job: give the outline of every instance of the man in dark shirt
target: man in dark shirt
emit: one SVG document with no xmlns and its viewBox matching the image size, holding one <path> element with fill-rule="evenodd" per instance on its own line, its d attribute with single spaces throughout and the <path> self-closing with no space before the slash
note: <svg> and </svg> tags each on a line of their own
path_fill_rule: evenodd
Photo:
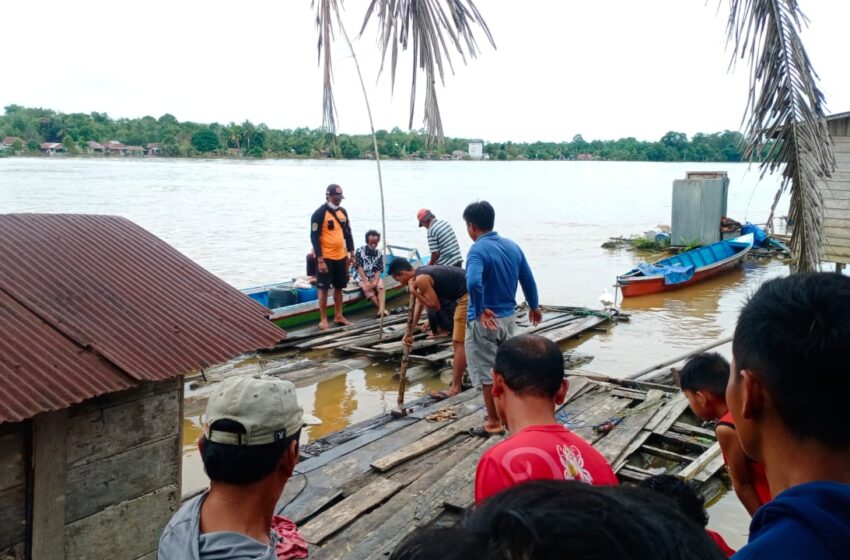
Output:
<svg viewBox="0 0 850 560">
<path fill-rule="evenodd" d="M 354 244 L 347 212 L 339 205 L 344 197 L 341 187 L 332 183 L 326 190 L 326 203 L 319 207 L 312 215 L 310 236 L 318 267 L 317 282 L 320 317 L 319 328 L 323 330 L 328 329 L 327 312 L 327 303 L 328 291 L 332 286 L 334 290 L 334 322 L 339 325 L 347 325 L 351 324 L 343 315 L 343 290 L 347 285 L 349 272 L 354 260 Z"/>
<path fill-rule="evenodd" d="M 464 345 L 466 330 L 467 298 L 465 271 L 458 267 L 438 265 L 422 266 L 414 270 L 411 264 L 406 259 L 394 259 L 389 265 L 389 274 L 399 283 L 408 285 L 416 300 L 416 306 L 414 310 L 414 325 L 419 321 L 423 308 L 437 311 L 450 304 L 455 304 L 454 317 L 454 327 L 452 335 L 453 347 L 453 359 L 452 386 L 447 390 L 431 393 L 432 397 L 439 400 L 458 394 L 461 390 L 462 377 L 466 366 L 466 354 Z M 413 341 L 411 336 L 405 338 L 405 343 L 411 345 Z"/>
</svg>

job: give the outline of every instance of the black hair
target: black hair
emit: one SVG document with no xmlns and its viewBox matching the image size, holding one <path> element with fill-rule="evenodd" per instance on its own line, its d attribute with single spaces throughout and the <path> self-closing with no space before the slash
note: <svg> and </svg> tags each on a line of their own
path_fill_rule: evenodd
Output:
<svg viewBox="0 0 850 560">
<path fill-rule="evenodd" d="M 371 236 L 376 236 L 380 242 L 381 235 L 379 232 L 373 229 L 371 229 L 366 232 L 365 237 L 365 242 L 368 243 Z"/>
<path fill-rule="evenodd" d="M 765 387 L 775 406 L 781 421 L 791 434 L 801 439 L 811 439 L 825 445 L 844 449 L 850 446 L 850 435 L 844 414 L 847 396 L 850 392 L 850 373 L 847 359 L 850 339 L 850 277 L 832 273 L 803 273 L 766 281 L 742 308 L 733 337 L 733 354 L 736 365 L 736 376 L 743 368 L 752 371 Z"/>
<path fill-rule="evenodd" d="M 388 269 L 388 275 L 393 276 L 399 272 L 412 270 L 413 268 L 412 264 L 404 258 L 394 258 L 390 263 Z"/>
<path fill-rule="evenodd" d="M 715 352 L 704 352 L 690 357 L 679 372 L 679 385 L 682 390 L 699 391 L 706 391 L 724 399 L 730 371 L 730 364 L 724 357 Z"/>
<path fill-rule="evenodd" d="M 484 548 L 479 538 L 457 526 L 435 527 L 424 530 L 415 531 L 409 535 L 398 545 L 390 556 L 390 560 L 452 560 L 457 559 L 469 560 L 482 557 Z"/>
<path fill-rule="evenodd" d="M 296 433 L 279 441 L 267 444 L 249 446 L 218 443 L 205 439 L 203 449 L 202 460 L 207 474 L 210 480 L 238 485 L 246 485 L 259 481 L 274 471 L 284 454 L 289 448 L 292 441 L 299 441 L 300 429 Z M 211 425 L 211 429 L 233 433 L 246 433 L 245 428 L 238 422 L 222 418 Z"/>
<path fill-rule="evenodd" d="M 508 387 L 518 395 L 529 394 L 542 397 L 554 397 L 564 379 L 564 358 L 557 345 L 550 340 L 539 335 L 523 334 L 509 339 L 498 347 L 495 359 L 494 371 L 502 375 Z"/>
<path fill-rule="evenodd" d="M 479 229 L 485 232 L 493 231 L 495 219 L 495 210 L 489 202 L 485 201 L 476 201 L 467 206 L 463 213 L 463 217 L 466 222 L 475 226 Z"/>
<path fill-rule="evenodd" d="M 575 481 L 531 481 L 510 488 L 489 498 L 470 512 L 450 532 L 443 529 L 423 529 L 400 544 L 391 557 L 396 560 L 417 560 L 421 558 L 502 560 L 512 558 L 543 560 L 590 560 L 723 559 L 724 555 L 701 527 L 670 506 L 668 499 L 643 489 L 623 486 L 594 486 Z M 425 556 L 421 547 L 439 535 L 441 540 L 460 543 L 456 550 L 450 547 L 441 555 Z"/>
<path fill-rule="evenodd" d="M 654 491 L 670 499 L 676 504 L 680 511 L 693 521 L 703 527 L 708 524 L 708 514 L 705 509 L 705 500 L 700 494 L 695 484 L 672 475 L 657 475 L 645 479 L 638 484 L 639 487 Z"/>
</svg>

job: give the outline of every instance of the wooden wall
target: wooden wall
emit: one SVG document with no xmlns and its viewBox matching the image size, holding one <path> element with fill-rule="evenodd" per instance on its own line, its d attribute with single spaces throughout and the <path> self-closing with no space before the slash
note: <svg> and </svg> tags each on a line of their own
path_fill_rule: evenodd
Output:
<svg viewBox="0 0 850 560">
<path fill-rule="evenodd" d="M 23 558 L 27 528 L 27 486 L 28 456 L 27 447 L 30 430 L 29 422 L 0 425 L 0 560 Z"/>
<path fill-rule="evenodd" d="M 160 532 L 179 505 L 182 451 L 182 378 L 145 384 L 137 388 L 89 400 L 67 410 L 42 414 L 33 418 L 30 438 L 22 435 L 18 444 L 12 436 L 0 437 L 0 447 L 28 444 L 31 451 L 20 462 L 31 464 L 31 470 L 24 494 L 31 509 L 31 526 L 20 531 L 19 524 L 28 517 L 20 512 L 6 514 L 3 504 L 4 491 L 0 490 L 0 552 L 14 538 L 31 534 L 29 542 L 33 556 L 79 559 L 124 559 L 155 558 Z M 4 469 L 5 462 L 0 458 L 0 489 L 9 486 L 9 503 L 13 503 L 22 484 Z M 10 523 L 2 522 L 8 514 Z"/>
<path fill-rule="evenodd" d="M 828 125 L 833 144 L 836 164 L 835 170 L 830 178 L 820 183 L 824 206 L 824 225 L 825 245 L 823 261 L 846 264 L 850 263 L 850 118 L 831 120 Z"/>
</svg>

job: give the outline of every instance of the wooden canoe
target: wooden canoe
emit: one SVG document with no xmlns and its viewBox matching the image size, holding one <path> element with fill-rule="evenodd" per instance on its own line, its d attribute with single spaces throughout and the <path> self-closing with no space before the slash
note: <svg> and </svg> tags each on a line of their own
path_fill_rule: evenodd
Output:
<svg viewBox="0 0 850 560">
<path fill-rule="evenodd" d="M 748 234 L 743 236 L 687 251 L 652 263 L 653 267 L 661 268 L 676 267 L 692 268 L 693 274 L 686 280 L 671 283 L 664 273 L 647 274 L 639 268 L 635 268 L 617 278 L 617 285 L 621 290 L 623 297 L 632 297 L 672 290 L 697 283 L 737 266 L 752 248 L 754 241 L 753 234 Z"/>
<path fill-rule="evenodd" d="M 243 293 L 270 309 L 270 319 L 282 328 L 289 329 L 313 322 L 318 322 L 320 315 L 317 288 L 305 280 L 290 279 L 283 282 L 243 289 Z M 343 291 L 343 311 L 349 313 L 364 309 L 372 305 L 359 287 L 351 281 Z M 428 257 L 421 257 L 417 249 L 388 245 L 388 249 L 385 270 L 394 258 L 406 258 L 415 267 L 427 263 Z M 402 294 L 405 288 L 385 273 L 384 280 L 386 302 Z M 332 317 L 334 313 L 332 291 L 328 295 L 327 316 Z"/>
</svg>

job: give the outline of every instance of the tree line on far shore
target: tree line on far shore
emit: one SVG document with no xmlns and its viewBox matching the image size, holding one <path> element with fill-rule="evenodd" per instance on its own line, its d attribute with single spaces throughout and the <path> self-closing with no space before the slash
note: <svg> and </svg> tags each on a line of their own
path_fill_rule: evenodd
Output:
<svg viewBox="0 0 850 560">
<path fill-rule="evenodd" d="M 181 122 L 168 113 L 158 118 L 148 116 L 134 119 L 120 118 L 114 119 L 103 113 L 61 113 L 46 109 L 8 105 L 0 119 L 0 138 L 17 137 L 21 140 L 0 153 L 21 155 L 40 154 L 42 143 L 60 143 L 67 154 L 82 154 L 90 152 L 88 142 L 106 143 L 112 141 L 135 146 L 158 145 L 157 153 L 162 156 L 187 157 L 324 158 L 347 159 L 365 159 L 374 157 L 371 135 L 332 135 L 317 129 L 302 128 L 278 130 L 248 121 L 230 124 Z M 657 141 L 643 141 L 632 138 L 588 141 L 576 134 L 569 142 L 483 142 L 483 153 L 491 160 L 580 160 L 737 162 L 742 161 L 742 137 L 739 132 L 727 131 L 711 133 L 698 133 L 689 139 L 685 133 L 670 131 Z M 424 131 L 405 131 L 395 128 L 390 131 L 380 130 L 376 132 L 381 157 L 397 159 L 433 159 L 460 158 L 477 139 L 447 138 L 442 145 L 428 145 Z"/>
</svg>

